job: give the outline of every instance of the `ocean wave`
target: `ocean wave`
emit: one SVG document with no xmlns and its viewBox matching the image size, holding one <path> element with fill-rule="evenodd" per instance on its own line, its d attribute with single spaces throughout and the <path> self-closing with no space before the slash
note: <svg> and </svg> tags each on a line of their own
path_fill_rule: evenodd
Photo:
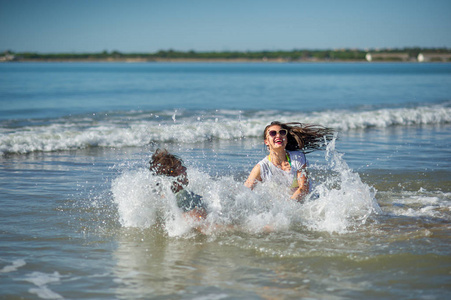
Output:
<svg viewBox="0 0 451 300">
<path fill-rule="evenodd" d="M 160 143 L 170 142 L 185 143 L 193 143 L 219 139 L 226 140 L 260 137 L 263 129 L 268 123 L 274 120 L 285 122 L 298 122 L 320 124 L 343 132 L 356 129 L 362 129 L 375 127 L 384 128 L 393 126 L 432 125 L 447 124 L 451 123 L 451 106 L 438 104 L 437 105 L 402 108 L 367 110 L 360 111 L 350 110 L 338 110 L 307 113 L 280 111 L 241 111 L 237 110 L 195 111 L 172 111 L 150 112 L 141 111 L 108 113 L 77 116 L 48 120 L 31 120 L 14 123 L 10 121 L 4 122 L 0 128 L 0 151 L 2 155 L 9 153 L 17 153 L 22 154 L 37 151 L 54 151 L 80 149 L 91 147 L 124 147 L 143 146 L 153 142 Z"/>
</svg>

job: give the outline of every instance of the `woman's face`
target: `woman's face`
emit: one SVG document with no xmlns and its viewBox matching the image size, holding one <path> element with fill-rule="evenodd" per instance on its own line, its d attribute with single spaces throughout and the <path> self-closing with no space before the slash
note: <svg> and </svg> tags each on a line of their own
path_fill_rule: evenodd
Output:
<svg viewBox="0 0 451 300">
<path fill-rule="evenodd" d="M 273 149 L 275 150 L 280 149 L 285 149 L 285 148 L 287 144 L 287 130 L 282 128 L 280 125 L 271 125 L 266 131 L 265 140 L 265 144 L 268 146 L 270 150 Z"/>
</svg>

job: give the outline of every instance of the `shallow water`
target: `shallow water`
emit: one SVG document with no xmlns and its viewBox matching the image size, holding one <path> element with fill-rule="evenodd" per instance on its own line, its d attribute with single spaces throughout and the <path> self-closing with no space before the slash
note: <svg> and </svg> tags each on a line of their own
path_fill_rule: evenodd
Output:
<svg viewBox="0 0 451 300">
<path fill-rule="evenodd" d="M 341 185 L 341 190 L 326 189 L 321 197 L 303 205 L 294 204 L 282 199 L 268 197 L 267 191 L 256 191 L 253 195 L 242 189 L 243 174 L 209 174 L 200 167 L 189 173 L 193 189 L 200 191 L 215 210 L 210 216 L 217 224 L 234 226 L 230 229 L 213 229 L 205 236 L 189 230 L 190 225 L 173 219 L 163 220 L 152 219 L 151 215 L 127 214 L 116 209 L 115 202 L 136 203 L 140 212 L 149 205 L 144 180 L 150 176 L 142 166 L 148 158 L 148 149 L 129 148 L 120 150 L 104 149 L 34 154 L 4 158 L 2 172 L 4 203 L 2 213 L 2 285 L 9 289 L 5 296 L 19 295 L 49 299 L 62 298 L 234 298 L 238 297 L 263 298 L 362 298 L 442 298 L 449 295 L 449 281 L 450 195 L 449 172 L 441 171 L 447 177 L 426 181 L 430 188 L 411 189 L 409 183 L 410 174 L 398 173 L 387 178 L 379 174 L 383 171 L 367 169 L 360 181 L 351 168 L 332 176 L 323 173 L 328 164 L 318 165 L 317 178 L 327 178 Z M 219 158 L 212 148 L 202 153 L 195 165 L 207 159 L 211 164 L 233 155 L 225 150 Z M 111 193 L 119 179 L 129 188 L 122 199 L 115 199 Z M 341 183 L 339 177 L 349 172 L 357 177 L 346 183 Z M 121 215 L 129 218 L 127 227 L 120 226 Z M 274 229 L 267 233 L 263 227 L 271 223 Z M 147 224 L 139 218 L 150 218 L 152 225 Z M 359 210 L 355 210 L 356 201 L 362 206 Z"/>
<path fill-rule="evenodd" d="M 451 297 L 450 220 L 451 192 L 450 107 L 451 65 L 378 64 L 308 65 L 231 65 L 22 64 L 0 65 L 0 71 L 9 75 L 0 80 L 0 101 L 8 105 L 1 107 L 0 148 L 0 202 L 0 296 L 6 299 L 190 299 L 271 298 L 357 299 L 443 299 Z M 338 138 L 327 150 L 307 154 L 315 190 L 304 204 L 292 203 L 281 191 L 263 185 L 250 192 L 242 184 L 254 164 L 267 154 L 259 137 L 264 125 L 276 118 L 283 121 L 318 122 L 338 129 Z M 204 197 L 210 212 L 203 235 L 192 229 L 194 224 L 185 221 L 169 195 L 165 200 L 152 194 L 152 183 L 156 180 L 147 169 L 149 157 L 156 147 L 164 147 L 181 156 L 189 168 L 190 188 Z M 307 97 L 306 110 L 280 111 L 272 100 L 281 93 L 287 103 Z M 331 91 L 310 89 L 312 84 L 320 87 L 321 83 Z M 133 84 L 124 93 L 113 87 Z M 266 106 L 261 112 L 251 109 L 260 102 Z M 375 80 L 382 89 L 368 89 Z M 209 101 L 212 94 L 223 101 Z M 237 95 L 236 103 L 227 101 Z"/>
</svg>

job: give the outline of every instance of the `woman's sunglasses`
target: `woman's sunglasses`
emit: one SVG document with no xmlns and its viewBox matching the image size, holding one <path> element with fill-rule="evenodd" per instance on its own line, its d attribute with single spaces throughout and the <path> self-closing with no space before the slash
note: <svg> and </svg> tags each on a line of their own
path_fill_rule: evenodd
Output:
<svg viewBox="0 0 451 300">
<path fill-rule="evenodd" d="M 278 132 L 280 136 L 286 136 L 287 134 L 287 130 L 285 129 L 281 129 L 281 130 L 277 132 L 278 131 L 272 130 L 268 132 L 269 136 L 274 137 L 277 135 Z"/>
</svg>

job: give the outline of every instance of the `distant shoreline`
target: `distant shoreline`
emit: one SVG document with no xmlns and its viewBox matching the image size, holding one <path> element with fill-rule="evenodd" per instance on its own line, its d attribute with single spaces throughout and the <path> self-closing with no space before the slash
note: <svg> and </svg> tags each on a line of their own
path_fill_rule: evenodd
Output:
<svg viewBox="0 0 451 300">
<path fill-rule="evenodd" d="M 142 59 L 116 59 L 112 60 L 78 59 L 66 59 L 68 60 L 60 59 L 56 60 L 34 59 L 23 59 L 25 60 L 6 61 L 0 61 L 0 63 L 25 63 L 29 62 L 40 63 L 127 63 L 131 64 L 136 63 L 236 63 L 275 64 L 300 64 L 323 63 L 371 63 L 375 64 L 380 63 L 402 63 L 406 64 L 415 63 L 421 63 L 417 61 L 404 61 L 382 60 L 369 62 L 365 60 L 299 60 L 295 61 L 285 60 L 260 60 L 238 59 L 161 59 L 152 60 Z M 429 63 L 451 63 L 451 61 L 429 61 Z"/>
<path fill-rule="evenodd" d="M 437 48 L 433 49 L 423 48 L 405 48 L 403 49 L 375 49 L 371 50 L 353 49 L 318 50 L 298 49 L 287 51 L 250 51 L 242 52 L 236 51 L 206 52 L 166 50 L 161 50 L 155 53 L 123 53 L 116 51 L 109 52 L 107 51 L 92 53 L 45 53 L 27 52 L 17 53 L 9 51 L 5 51 L 3 56 L 0 55 L 0 62 L 120 62 L 128 63 L 145 62 L 162 62 L 166 63 L 175 62 L 201 62 L 205 63 L 209 62 L 222 63 L 291 63 L 326 62 L 451 62 L 451 49 L 445 48 Z"/>
<path fill-rule="evenodd" d="M 17 53 L 5 51 L 3 56 L 0 56 L 0 62 L 119 62 L 129 63 L 158 62 L 162 62 L 166 63 L 177 62 L 199 62 L 206 63 L 210 62 L 221 63 L 300 63 L 323 62 L 414 62 L 451 62 L 451 49 L 443 48 L 431 49 L 409 48 L 403 49 L 367 50 L 351 49 L 329 50 L 308 50 L 274 51 L 236 52 L 200 52 L 190 51 L 186 52 L 170 50 L 165 51 L 161 50 L 156 53 L 121 53 L 117 51 L 109 52 L 105 51 L 98 53 L 35 53 L 31 52 Z"/>
<path fill-rule="evenodd" d="M 257 59 L 197 59 L 182 58 L 178 59 L 24 59 L 12 61 L 15 62 L 70 62 L 76 63 L 79 62 L 91 62 L 114 63 L 211 63 L 278 63 L 302 63 L 325 62 L 367 62 L 364 60 L 333 60 L 335 61 L 327 60 L 299 60 L 295 61 L 279 59 L 269 59 L 265 60 Z"/>
<path fill-rule="evenodd" d="M 297 61 L 278 59 L 270 59 L 266 60 L 256 59 L 19 59 L 21 60 L 7 61 L 2 61 L 0 62 L 19 63 L 31 62 L 42 63 L 261 63 L 286 64 L 290 63 L 294 64 L 299 63 L 420 63 L 415 60 L 404 61 L 386 60 L 380 60 L 368 62 L 367 60 L 295 60 Z M 443 61 L 433 61 L 437 63 L 443 63 Z M 446 63 L 450 63 L 451 61 L 447 61 Z"/>
</svg>

